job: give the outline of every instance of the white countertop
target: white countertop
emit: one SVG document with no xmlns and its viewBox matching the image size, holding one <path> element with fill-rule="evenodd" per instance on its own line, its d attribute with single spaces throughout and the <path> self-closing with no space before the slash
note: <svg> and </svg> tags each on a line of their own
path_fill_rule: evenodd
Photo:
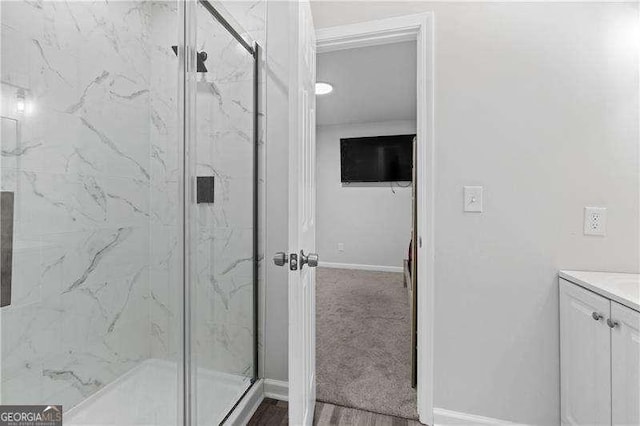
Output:
<svg viewBox="0 0 640 426">
<path fill-rule="evenodd" d="M 559 272 L 559 276 L 564 279 L 626 306 L 640 312 L 640 274 L 603 272 L 575 271 L 564 270 Z"/>
</svg>

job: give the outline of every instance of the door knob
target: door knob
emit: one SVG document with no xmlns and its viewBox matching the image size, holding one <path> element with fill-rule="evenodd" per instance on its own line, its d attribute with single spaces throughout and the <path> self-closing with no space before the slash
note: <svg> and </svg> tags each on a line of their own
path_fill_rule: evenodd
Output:
<svg viewBox="0 0 640 426">
<path fill-rule="evenodd" d="M 304 251 L 301 250 L 300 255 L 300 261 L 301 269 L 306 264 L 310 267 L 317 267 L 318 263 L 318 255 L 315 253 L 310 253 L 307 255 L 304 254 Z"/>
<path fill-rule="evenodd" d="M 613 329 L 619 326 L 619 322 L 610 318 L 608 318 L 607 321 L 606 320 L 608 326 Z"/>
<path fill-rule="evenodd" d="M 597 321 L 601 320 L 601 319 L 605 317 L 603 315 L 599 313 L 594 311 L 592 314 L 592 318 Z"/>
<path fill-rule="evenodd" d="M 286 263 L 288 262 L 288 257 L 286 253 L 282 252 L 278 252 L 274 255 L 273 260 L 274 264 L 278 266 L 282 266 Z"/>
</svg>

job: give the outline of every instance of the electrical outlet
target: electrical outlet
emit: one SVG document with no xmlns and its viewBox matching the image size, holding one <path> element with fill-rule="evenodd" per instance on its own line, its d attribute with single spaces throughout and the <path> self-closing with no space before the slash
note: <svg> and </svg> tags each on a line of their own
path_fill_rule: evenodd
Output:
<svg viewBox="0 0 640 426">
<path fill-rule="evenodd" d="M 339 243 L 338 242 L 337 247 L 338 252 L 343 252 L 344 250 L 344 245 L 343 243 Z"/>
<path fill-rule="evenodd" d="M 606 236 L 607 213 L 607 209 L 602 207 L 585 207 L 584 212 L 584 234 L 589 235 Z"/>
</svg>

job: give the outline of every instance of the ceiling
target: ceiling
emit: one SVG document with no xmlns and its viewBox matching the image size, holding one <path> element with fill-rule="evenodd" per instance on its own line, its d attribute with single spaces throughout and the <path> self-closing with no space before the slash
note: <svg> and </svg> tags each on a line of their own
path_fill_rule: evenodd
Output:
<svg viewBox="0 0 640 426">
<path fill-rule="evenodd" d="M 334 88 L 332 93 L 317 97 L 317 125 L 349 124 L 396 120 L 416 120 L 416 41 L 405 42 L 350 49 L 317 54 L 317 81 L 331 83 Z"/>
</svg>

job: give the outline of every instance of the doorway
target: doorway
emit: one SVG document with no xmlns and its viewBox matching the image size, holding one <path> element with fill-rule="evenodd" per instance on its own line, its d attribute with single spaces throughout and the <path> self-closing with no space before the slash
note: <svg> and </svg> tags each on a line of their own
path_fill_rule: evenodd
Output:
<svg viewBox="0 0 640 426">
<path fill-rule="evenodd" d="M 416 53 L 416 155 L 415 195 L 416 201 L 416 239 L 414 248 L 415 266 L 417 270 L 415 287 L 416 333 L 417 384 L 416 389 L 418 415 L 421 422 L 427 424 L 433 424 L 433 343 L 434 295 L 434 203 L 435 197 L 434 178 L 435 164 L 434 149 L 435 145 L 433 124 L 434 102 L 433 75 L 434 75 L 433 13 L 418 14 L 322 29 L 316 32 L 318 54 L 370 46 L 374 46 L 411 41 L 415 41 Z"/>
<path fill-rule="evenodd" d="M 319 91 L 316 97 L 317 250 L 322 256 L 316 278 L 316 347 L 317 401 L 411 419 L 418 419 L 414 367 L 415 340 L 413 291 L 415 274 L 406 273 L 412 264 L 414 204 L 413 190 L 414 142 L 416 138 L 417 81 L 416 70 L 416 40 L 338 50 L 317 55 L 317 80 L 326 93 Z"/>
</svg>

